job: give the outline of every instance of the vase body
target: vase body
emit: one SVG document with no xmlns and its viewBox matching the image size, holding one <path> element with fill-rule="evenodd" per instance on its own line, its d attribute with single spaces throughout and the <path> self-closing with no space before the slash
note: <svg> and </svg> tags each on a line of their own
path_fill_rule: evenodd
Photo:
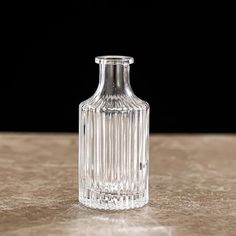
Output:
<svg viewBox="0 0 236 236">
<path fill-rule="evenodd" d="M 138 98 L 133 92 L 130 86 L 129 77 L 130 64 L 133 62 L 133 58 L 122 56 L 102 56 L 95 59 L 99 66 L 99 84 L 97 90 L 93 96 L 80 104 L 79 109 L 79 201 L 84 205 L 91 208 L 117 210 L 141 207 L 148 202 L 149 145 L 149 107 L 148 103 Z"/>
</svg>

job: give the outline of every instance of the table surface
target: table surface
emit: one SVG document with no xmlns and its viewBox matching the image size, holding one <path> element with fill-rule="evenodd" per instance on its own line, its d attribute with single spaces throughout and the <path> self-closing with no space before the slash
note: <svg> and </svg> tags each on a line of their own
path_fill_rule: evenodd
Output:
<svg viewBox="0 0 236 236">
<path fill-rule="evenodd" d="M 14 134 L 6 133 L 0 135 L 0 235 L 103 235 L 153 235 L 157 236 L 162 235 L 189 235 L 236 235 L 236 135 L 152 135 L 150 141 L 150 201 L 148 205 L 140 209 L 124 211 L 105 211 L 89 209 L 78 204 L 77 197 L 77 135 L 71 134 Z"/>
</svg>

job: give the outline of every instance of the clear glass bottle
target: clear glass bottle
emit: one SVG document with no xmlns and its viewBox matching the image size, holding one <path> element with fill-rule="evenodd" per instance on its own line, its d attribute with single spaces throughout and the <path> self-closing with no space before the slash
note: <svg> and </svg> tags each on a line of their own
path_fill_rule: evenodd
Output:
<svg viewBox="0 0 236 236">
<path fill-rule="evenodd" d="M 135 208 L 141 207 L 148 202 L 149 144 L 149 107 L 148 103 L 138 98 L 133 92 L 131 88 L 129 79 L 130 65 L 134 61 L 132 57 L 122 56 L 101 56 L 95 58 L 95 62 L 99 64 L 100 71 L 99 78 L 99 84 L 97 90 L 93 96 L 80 104 L 79 110 L 79 201 L 84 205 L 92 208 L 116 210 Z"/>
</svg>

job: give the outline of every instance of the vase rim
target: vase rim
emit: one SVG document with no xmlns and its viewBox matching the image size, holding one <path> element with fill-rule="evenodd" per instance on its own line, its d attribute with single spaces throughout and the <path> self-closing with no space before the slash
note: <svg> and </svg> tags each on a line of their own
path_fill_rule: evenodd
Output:
<svg viewBox="0 0 236 236">
<path fill-rule="evenodd" d="M 130 64 L 134 63 L 134 58 L 129 56 L 115 55 L 106 55 L 102 56 L 99 56 L 95 57 L 95 62 L 98 64 Z"/>
</svg>

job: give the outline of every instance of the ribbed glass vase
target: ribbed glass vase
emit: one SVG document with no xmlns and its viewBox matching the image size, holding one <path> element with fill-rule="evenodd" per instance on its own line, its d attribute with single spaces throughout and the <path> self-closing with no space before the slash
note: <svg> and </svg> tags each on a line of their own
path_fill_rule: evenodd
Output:
<svg viewBox="0 0 236 236">
<path fill-rule="evenodd" d="M 135 208 L 141 207 L 148 202 L 149 144 L 149 107 L 148 103 L 138 98 L 133 92 L 130 86 L 129 76 L 130 64 L 133 63 L 133 58 L 124 56 L 103 56 L 95 58 L 95 62 L 99 64 L 100 71 L 99 78 L 99 84 L 97 90 L 93 96 L 80 104 L 79 109 L 79 201 L 84 205 L 92 208 L 116 210 Z"/>
</svg>

